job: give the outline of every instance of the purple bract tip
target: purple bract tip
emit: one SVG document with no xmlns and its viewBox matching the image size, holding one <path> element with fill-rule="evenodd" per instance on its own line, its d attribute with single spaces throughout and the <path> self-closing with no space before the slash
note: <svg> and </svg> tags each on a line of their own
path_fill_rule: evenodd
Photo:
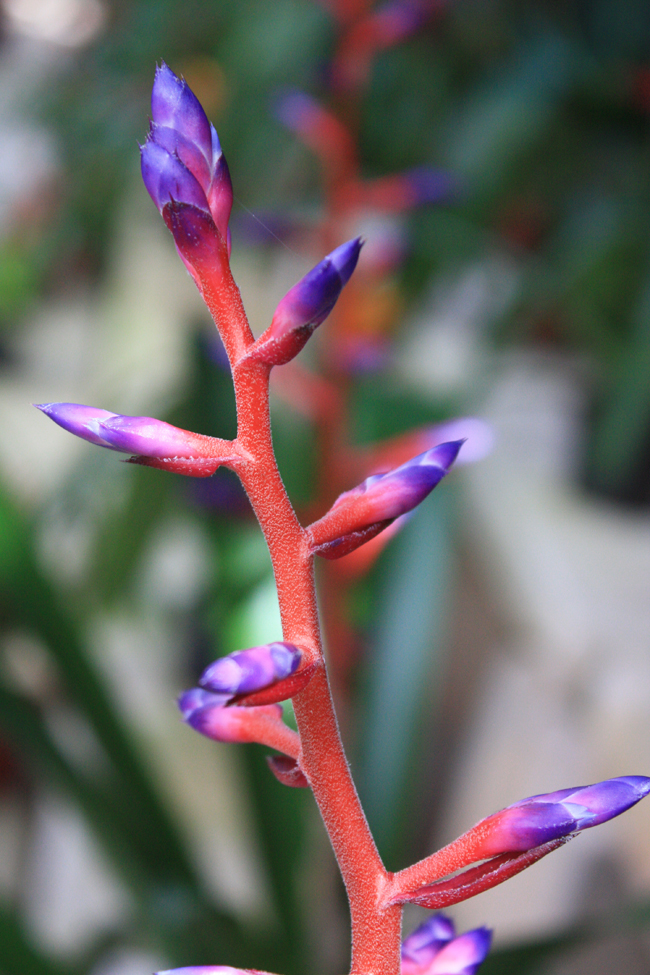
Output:
<svg viewBox="0 0 650 975">
<path fill-rule="evenodd" d="M 298 648 L 288 643 L 278 642 L 233 653 L 216 661 L 205 670 L 199 681 L 201 685 L 213 691 L 231 694 L 247 694 L 269 686 L 291 675 L 298 667 L 302 654 Z"/>
<path fill-rule="evenodd" d="M 347 283 L 356 267 L 362 246 L 364 245 L 364 239 L 361 237 L 357 237 L 341 245 L 329 254 L 325 260 L 329 259 L 339 275 L 342 287 Z"/>
<path fill-rule="evenodd" d="M 209 159 L 212 154 L 212 135 L 210 123 L 200 103 L 185 81 L 179 78 L 163 61 L 155 73 L 151 103 L 153 120 L 155 124 L 169 128 L 199 146 L 205 157 Z"/>
<path fill-rule="evenodd" d="M 167 423 L 150 417 L 134 417 L 117 415 L 99 423 L 101 434 L 107 444 L 120 451 L 153 458 L 174 457 L 194 457 L 197 453 L 196 438 L 186 432 Z"/>
<path fill-rule="evenodd" d="M 118 415 L 105 410 L 78 404 L 66 403 L 33 404 L 64 429 L 89 442 L 112 449 L 118 449 L 108 442 L 103 435 L 101 428 L 101 423 L 114 418 Z"/>
<path fill-rule="evenodd" d="M 213 460 L 215 467 L 220 463 L 213 454 L 214 442 L 211 438 L 183 430 L 167 423 L 150 417 L 134 417 L 121 415 L 79 404 L 61 403 L 49 403 L 36 406 L 43 412 L 65 429 L 79 437 L 100 446 L 149 459 L 180 459 L 196 462 L 196 473 L 201 474 L 200 464 Z"/>
<path fill-rule="evenodd" d="M 526 798 L 489 817 L 482 824 L 485 835 L 481 843 L 481 855 L 490 856 L 503 852 L 524 851 L 607 821 L 617 816 L 634 805 L 650 792 L 650 778 L 642 776 L 626 776 L 603 781 L 589 786 L 573 788 Z"/>
<path fill-rule="evenodd" d="M 310 271 L 287 293 L 278 306 L 271 327 L 271 332 L 276 339 L 288 331 L 318 325 L 327 317 L 356 266 L 362 244 L 362 238 L 356 238 L 337 248 Z"/>
<path fill-rule="evenodd" d="M 341 495 L 334 503 L 333 509 L 362 499 L 372 514 L 372 521 L 381 521 L 395 518 L 410 511 L 423 500 L 448 472 L 457 456 L 464 441 L 460 440 L 440 444 L 426 451 L 387 473 L 372 475 L 354 489 Z"/>
<path fill-rule="evenodd" d="M 253 353 L 258 360 L 274 365 L 284 364 L 298 354 L 315 328 L 323 322 L 333 309 L 344 286 L 349 280 L 357 263 L 363 240 L 357 237 L 336 248 L 303 277 L 284 297 L 277 307 L 270 326 L 257 342 Z"/>
<path fill-rule="evenodd" d="M 308 529 L 312 552 L 328 559 L 338 558 L 352 551 L 381 531 L 397 518 L 411 511 L 429 494 L 448 472 L 462 445 L 461 440 L 440 444 L 418 455 L 399 467 L 387 472 L 370 476 L 355 488 L 339 496 L 329 511 Z"/>
<path fill-rule="evenodd" d="M 205 707 L 223 707 L 230 700 L 232 695 L 226 694 L 219 694 L 208 691 L 201 688 L 192 688 L 179 696 L 177 704 L 184 720 L 188 720 L 193 713 Z"/>
</svg>

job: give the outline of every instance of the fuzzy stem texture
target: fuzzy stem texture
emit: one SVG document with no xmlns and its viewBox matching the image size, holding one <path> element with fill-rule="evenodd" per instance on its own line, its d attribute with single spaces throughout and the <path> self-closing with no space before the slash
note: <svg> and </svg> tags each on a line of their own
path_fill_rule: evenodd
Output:
<svg viewBox="0 0 650 975">
<path fill-rule="evenodd" d="M 318 664 L 313 679 L 292 699 L 302 746 L 301 766 L 311 787 L 333 847 L 348 894 L 352 926 L 352 975 L 400 975 L 401 904 L 387 903 L 386 891 L 390 878 L 380 858 L 356 792 L 339 733 L 323 657 L 314 579 L 313 558 L 278 471 L 272 444 L 269 404 L 269 367 L 245 356 L 253 340 L 238 289 L 226 264 L 211 273 L 203 272 L 199 286 L 214 318 L 231 361 L 238 417 L 237 447 L 244 459 L 237 469 L 268 544 L 276 581 L 284 640 L 304 649 L 308 662 Z"/>
</svg>

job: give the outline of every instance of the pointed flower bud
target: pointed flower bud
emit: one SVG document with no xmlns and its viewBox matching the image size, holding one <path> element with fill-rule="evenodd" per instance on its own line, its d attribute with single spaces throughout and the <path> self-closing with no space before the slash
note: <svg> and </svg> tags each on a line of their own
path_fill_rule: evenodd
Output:
<svg viewBox="0 0 650 975">
<path fill-rule="evenodd" d="M 232 699 L 230 695 L 216 694 L 197 687 L 179 696 L 178 706 L 184 721 L 201 734 L 216 741 L 225 742 L 257 742 L 276 749 L 297 762 L 301 752 L 299 735 L 284 724 L 282 707 L 278 704 L 249 707 L 238 706 L 229 703 Z"/>
<path fill-rule="evenodd" d="M 502 853 L 525 851 L 559 838 L 602 823 L 617 816 L 635 804 L 650 792 L 650 778 L 642 776 L 626 776 L 606 780 L 590 786 L 573 788 L 526 798 L 485 819 L 474 828 L 481 835 L 475 859 L 493 856 Z"/>
<path fill-rule="evenodd" d="M 232 696 L 228 694 L 218 694 L 199 688 L 193 688 L 180 695 L 177 702 L 181 714 L 184 721 L 188 721 L 194 713 L 205 707 L 223 707 L 230 701 Z"/>
<path fill-rule="evenodd" d="M 64 429 L 89 442 L 121 452 L 133 454 L 138 462 L 175 469 L 179 472 L 195 476 L 207 476 L 213 474 L 219 465 L 236 459 L 237 454 L 231 443 L 178 428 L 165 422 L 149 417 L 130 417 L 79 404 L 63 403 L 46 403 L 35 405 Z"/>
<path fill-rule="evenodd" d="M 485 928 L 476 929 L 456 937 L 453 922 L 442 914 L 436 914 L 427 920 L 403 941 L 401 971 L 402 975 L 473 975 L 487 956 L 491 942 L 491 931 Z"/>
<path fill-rule="evenodd" d="M 315 328 L 322 323 L 332 310 L 344 286 L 350 278 L 356 266 L 363 243 L 362 238 L 355 238 L 335 249 L 301 279 L 285 296 L 278 305 L 270 326 L 254 346 L 250 353 L 256 360 L 273 365 L 282 365 L 294 358 L 305 345 Z"/>
<path fill-rule="evenodd" d="M 623 776 L 584 787 L 578 787 L 526 798 L 482 820 L 450 844 L 416 864 L 395 875 L 388 903 L 412 902 L 434 910 L 465 900 L 497 885 L 520 872 L 572 839 L 578 831 L 604 822 L 622 813 L 650 793 L 650 778 L 642 776 Z"/>
<path fill-rule="evenodd" d="M 338 558 L 349 553 L 381 531 L 397 518 L 416 507 L 446 475 L 457 456 L 463 441 L 454 441 L 441 444 L 415 457 L 390 472 L 371 476 L 356 487 L 340 496 L 326 515 L 308 528 L 308 536 L 312 552 L 328 559 Z"/>
<path fill-rule="evenodd" d="M 276 704 L 253 709 L 235 706 L 227 707 L 220 701 L 213 700 L 193 709 L 189 707 L 186 695 L 182 695 L 178 703 L 185 722 L 205 736 L 217 741 L 226 742 L 250 742 L 259 740 L 260 721 L 262 718 L 262 724 L 274 724 L 282 721 L 282 707 Z M 221 694 L 214 696 L 220 698 Z"/>
<path fill-rule="evenodd" d="M 83 439 L 95 444 L 115 450 L 119 449 L 111 444 L 103 437 L 100 426 L 100 422 L 115 418 L 117 414 L 104 410 L 79 404 L 65 403 L 44 403 L 34 405 L 64 429 Z"/>
<path fill-rule="evenodd" d="M 152 94 L 152 120 L 146 142 L 141 148 L 141 164 L 143 180 L 150 195 L 173 233 L 180 253 L 187 265 L 189 259 L 183 249 L 183 241 L 178 239 L 176 227 L 169 220 L 168 209 L 180 204 L 185 205 L 175 223 L 184 223 L 189 219 L 186 208 L 191 208 L 205 214 L 206 219 L 200 230 L 214 249 L 216 239 L 223 247 L 228 238 L 228 225 L 232 204 L 232 186 L 228 169 L 217 134 L 196 97 L 183 79 L 179 79 L 164 62 L 156 71 Z M 193 228 L 195 233 L 200 223 L 195 218 Z M 192 232 L 185 229 L 185 235 Z"/>
<path fill-rule="evenodd" d="M 214 662 L 204 671 L 199 680 L 199 684 L 211 691 L 233 695 L 247 694 L 267 687 L 293 674 L 298 667 L 303 653 L 295 646 L 289 643 L 277 642 L 233 653 Z"/>
</svg>

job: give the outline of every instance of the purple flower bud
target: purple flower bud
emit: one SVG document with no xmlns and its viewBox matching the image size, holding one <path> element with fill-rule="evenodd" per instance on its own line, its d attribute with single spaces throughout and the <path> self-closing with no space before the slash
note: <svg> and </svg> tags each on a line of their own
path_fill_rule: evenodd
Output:
<svg viewBox="0 0 650 975">
<path fill-rule="evenodd" d="M 180 696 L 178 703 L 184 721 L 201 734 L 216 741 L 227 742 L 238 742 L 265 741 L 265 734 L 270 726 L 282 725 L 282 707 L 278 704 L 249 707 L 233 705 L 225 706 L 231 695 L 217 695 L 198 689 L 193 689 Z M 201 698 L 201 693 L 206 695 L 205 699 Z"/>
<path fill-rule="evenodd" d="M 231 699 L 232 695 L 226 694 L 218 694 L 199 688 L 193 688 L 180 695 L 177 702 L 180 711 L 184 720 L 188 721 L 195 712 L 203 708 L 210 707 L 223 707 Z"/>
<path fill-rule="evenodd" d="M 426 975 L 474 975 L 487 956 L 491 945 L 492 933 L 489 929 L 482 927 L 465 933 L 452 940 L 443 946 L 430 965 L 426 970 Z"/>
<path fill-rule="evenodd" d="M 479 825 L 481 836 L 478 853 L 481 858 L 503 853 L 525 851 L 570 834 L 599 824 L 617 816 L 635 804 L 650 792 L 650 778 L 642 776 L 627 776 L 610 779 L 590 786 L 561 790 L 557 792 L 526 798 L 489 817 Z"/>
<path fill-rule="evenodd" d="M 381 474 L 372 475 L 352 490 L 343 494 L 334 502 L 333 509 L 349 505 L 357 499 L 365 501 L 372 507 L 373 520 L 393 519 L 411 510 L 424 499 L 446 474 L 455 460 L 464 441 L 460 440 L 440 444 L 413 458 L 394 470 Z"/>
<path fill-rule="evenodd" d="M 355 488 L 341 495 L 328 512 L 308 529 L 312 551 L 326 558 L 338 558 L 364 543 L 397 518 L 415 508 L 446 475 L 459 452 L 463 440 L 440 444 L 387 473 L 372 475 Z"/>
<path fill-rule="evenodd" d="M 302 656 L 301 651 L 292 644 L 279 642 L 239 651 L 217 660 L 206 669 L 199 680 L 200 685 L 212 691 L 234 695 L 250 693 L 269 686 L 289 676 L 297 669 Z"/>
<path fill-rule="evenodd" d="M 92 443 L 118 451 L 133 454 L 143 458 L 213 459 L 216 465 L 229 458 L 217 449 L 225 444 L 207 436 L 183 430 L 167 423 L 150 417 L 130 417 L 78 404 L 62 403 L 36 404 L 38 408 L 66 430 Z"/>
<path fill-rule="evenodd" d="M 108 444 L 117 450 L 147 457 L 194 457 L 200 451 L 196 440 L 198 435 L 188 432 L 162 421 L 149 417 L 134 417 L 119 415 L 99 423 L 101 435 Z"/>
<path fill-rule="evenodd" d="M 192 205 L 207 212 L 208 208 L 205 192 L 198 181 L 176 155 L 172 155 L 150 138 L 141 149 L 141 170 L 144 183 L 158 210 L 162 213 L 166 205 L 173 202 L 180 202 Z"/>
<path fill-rule="evenodd" d="M 157 125 L 166 127 L 199 148 L 206 159 L 210 158 L 213 150 L 211 126 L 200 103 L 185 81 L 179 78 L 163 61 L 156 69 L 151 101 L 153 121 Z"/>
<path fill-rule="evenodd" d="M 452 920 L 441 914 L 434 914 L 409 935 L 403 942 L 401 951 L 402 963 L 402 975 L 418 975 L 428 967 L 443 946 L 453 939 L 455 935 L 455 927 Z"/>
<path fill-rule="evenodd" d="M 321 324 L 333 309 L 344 285 L 348 282 L 356 266 L 363 243 L 362 238 L 356 238 L 338 247 L 310 271 L 286 294 L 277 307 L 269 329 L 260 337 L 253 353 L 258 360 L 274 365 L 280 365 L 289 361 L 301 350 L 316 327 Z"/>
<path fill-rule="evenodd" d="M 141 149 L 142 176 L 146 187 L 158 209 L 164 214 L 165 207 L 174 203 L 188 204 L 209 214 L 223 239 L 228 238 L 228 223 L 232 206 L 232 187 L 229 173 L 217 134 L 196 97 L 183 79 L 179 79 L 164 63 L 156 71 L 152 94 L 152 121 L 145 145 Z"/>
<path fill-rule="evenodd" d="M 100 428 L 100 423 L 113 418 L 118 415 L 107 411 L 79 404 L 64 403 L 33 404 L 64 429 L 83 439 L 95 444 L 113 449 L 117 449 L 105 439 Z"/>
</svg>

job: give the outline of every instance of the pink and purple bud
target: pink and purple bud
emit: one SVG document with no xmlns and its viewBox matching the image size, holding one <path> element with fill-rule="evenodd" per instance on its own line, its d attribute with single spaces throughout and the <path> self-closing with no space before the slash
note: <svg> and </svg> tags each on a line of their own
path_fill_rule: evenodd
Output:
<svg viewBox="0 0 650 975">
<path fill-rule="evenodd" d="M 477 859 L 505 853 L 526 851 L 614 818 L 634 805 L 650 792 L 650 778 L 642 776 L 625 776 L 607 780 L 585 787 L 577 787 L 526 798 L 485 819 L 474 828 L 480 833 Z"/>
<path fill-rule="evenodd" d="M 210 476 L 222 464 L 235 459 L 236 453 L 228 442 L 187 431 L 151 417 L 130 417 L 79 404 L 65 403 L 36 404 L 37 408 L 66 430 L 87 441 L 117 451 L 132 454 L 138 462 L 167 467 L 192 476 Z"/>
<path fill-rule="evenodd" d="M 373 475 L 351 490 L 341 495 L 323 518 L 311 525 L 307 531 L 312 552 L 328 559 L 335 559 L 347 554 L 380 532 L 400 516 L 412 510 L 429 494 L 448 472 L 464 442 L 460 440 L 441 444 L 415 457 L 390 472 Z"/>
<path fill-rule="evenodd" d="M 204 692 L 206 698 L 199 698 L 194 689 L 180 696 L 178 703 L 184 721 L 201 734 L 214 740 L 224 742 L 245 742 L 258 741 L 260 718 L 264 719 L 263 723 L 275 723 L 282 720 L 282 707 L 277 704 L 254 708 L 234 706 L 227 707 L 222 695 L 214 695 Z"/>
<path fill-rule="evenodd" d="M 232 186 L 228 169 L 217 134 L 196 97 L 183 79 L 179 79 L 163 62 L 156 70 L 152 94 L 152 120 L 146 142 L 141 148 L 141 164 L 143 180 L 149 193 L 173 234 L 181 255 L 187 264 L 190 259 L 186 252 L 186 238 L 193 239 L 198 231 L 208 251 L 229 238 L 228 224 L 232 205 Z M 204 216 L 202 221 L 195 211 Z"/>
<path fill-rule="evenodd" d="M 302 655 L 301 651 L 294 645 L 282 642 L 277 642 L 236 652 L 215 661 L 204 671 L 199 680 L 199 684 L 210 691 L 228 694 L 232 696 L 253 693 L 274 684 L 292 675 L 298 668 Z"/>
<path fill-rule="evenodd" d="M 223 694 L 217 694 L 195 687 L 179 697 L 178 704 L 183 720 L 195 730 L 213 740 L 223 742 L 257 742 L 277 750 L 290 758 L 297 764 L 300 757 L 300 742 L 298 734 L 283 723 L 283 709 L 278 703 L 258 706 L 240 706 L 230 703 L 233 697 Z"/>
<path fill-rule="evenodd" d="M 292 359 L 300 352 L 317 326 L 321 324 L 333 309 L 344 286 L 350 278 L 357 264 L 363 240 L 359 237 L 349 241 L 335 249 L 301 279 L 285 296 L 278 305 L 269 328 L 264 332 L 251 351 L 251 355 L 257 360 L 274 366 L 284 364 Z"/>
<path fill-rule="evenodd" d="M 486 957 L 490 949 L 492 934 L 488 928 L 478 928 L 456 937 L 453 921 L 441 914 L 436 914 L 429 918 L 404 940 L 402 947 L 401 975 L 474 975 Z"/>
</svg>

